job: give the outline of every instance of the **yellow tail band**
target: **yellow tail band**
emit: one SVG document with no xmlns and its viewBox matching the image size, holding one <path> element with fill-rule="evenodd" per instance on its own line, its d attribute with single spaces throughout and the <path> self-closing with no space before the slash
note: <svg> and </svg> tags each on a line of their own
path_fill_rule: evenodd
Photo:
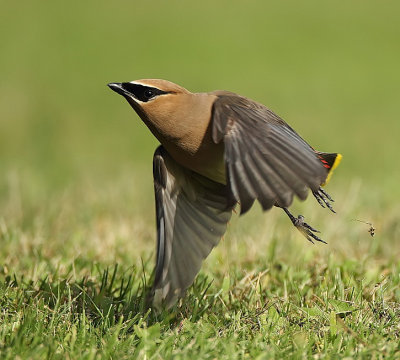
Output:
<svg viewBox="0 0 400 360">
<path fill-rule="evenodd" d="M 321 186 L 325 186 L 330 180 L 333 172 L 337 167 L 340 163 L 342 159 L 343 156 L 341 154 L 337 154 L 337 155 L 333 164 L 329 170 L 327 177 L 324 183 L 321 184 Z"/>
</svg>

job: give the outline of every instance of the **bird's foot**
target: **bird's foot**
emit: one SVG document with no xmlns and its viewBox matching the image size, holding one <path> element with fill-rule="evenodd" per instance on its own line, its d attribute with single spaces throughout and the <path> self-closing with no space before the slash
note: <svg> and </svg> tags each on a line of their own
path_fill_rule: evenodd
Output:
<svg viewBox="0 0 400 360">
<path fill-rule="evenodd" d="M 336 213 L 331 204 L 331 202 L 335 202 L 334 201 L 328 193 L 324 191 L 320 186 L 319 189 L 315 191 L 312 191 L 313 194 L 316 199 L 320 205 L 324 208 L 326 207 L 334 213 Z"/>
<path fill-rule="evenodd" d="M 319 233 L 321 232 L 315 229 L 305 222 L 304 221 L 304 216 L 300 214 L 297 218 L 292 215 L 287 208 L 283 208 L 283 209 L 290 219 L 295 227 L 305 236 L 307 240 L 314 244 L 314 240 L 315 240 L 326 244 L 328 244 L 314 233 Z"/>
</svg>

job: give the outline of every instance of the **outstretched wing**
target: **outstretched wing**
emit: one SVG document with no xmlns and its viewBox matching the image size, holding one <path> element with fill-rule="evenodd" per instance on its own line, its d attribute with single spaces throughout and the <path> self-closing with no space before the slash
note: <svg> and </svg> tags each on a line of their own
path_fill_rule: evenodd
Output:
<svg viewBox="0 0 400 360">
<path fill-rule="evenodd" d="M 292 203 L 294 193 L 303 200 L 307 197 L 308 189 L 317 190 L 326 179 L 327 171 L 312 148 L 286 123 L 269 109 L 262 105 L 235 94 L 226 92 L 214 92 L 217 98 L 213 105 L 212 124 L 212 135 L 214 143 L 218 143 L 223 140 L 225 145 L 225 157 L 227 182 L 230 186 L 232 199 L 241 202 L 241 213 L 247 212 L 257 198 L 265 211 L 275 205 L 286 207 Z"/>
<path fill-rule="evenodd" d="M 173 160 L 161 145 L 154 154 L 153 167 L 156 207 L 157 229 L 157 257 L 155 270 L 154 293 L 153 304 L 158 307 L 162 304 L 167 307 L 171 307 L 193 282 L 200 269 L 202 262 L 217 244 L 224 233 L 232 213 L 232 206 L 227 205 L 228 193 L 226 186 L 215 182 L 184 168 Z"/>
</svg>

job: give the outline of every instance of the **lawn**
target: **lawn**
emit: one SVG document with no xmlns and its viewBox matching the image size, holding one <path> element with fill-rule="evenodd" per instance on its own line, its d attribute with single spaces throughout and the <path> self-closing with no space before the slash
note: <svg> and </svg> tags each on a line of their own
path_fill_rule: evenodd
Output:
<svg viewBox="0 0 400 360">
<path fill-rule="evenodd" d="M 204 2 L 187 4 L 176 1 L 140 3 L 90 1 L 75 5 L 59 3 L 3 3 L 0 41 L 2 78 L 0 93 L 0 359 L 113 359 L 357 358 L 400 358 L 400 168 L 398 164 L 400 121 L 398 98 L 400 92 L 399 5 L 394 0 L 383 3 L 354 1 L 322 5 L 318 1 L 258 2 Z M 345 158 L 326 188 L 335 200 L 336 215 L 320 207 L 313 198 L 293 204 L 293 214 L 303 214 L 329 244 L 310 244 L 292 225 L 284 213 L 277 208 L 263 214 L 258 204 L 242 218 L 235 214 L 221 243 L 210 255 L 186 297 L 169 311 L 156 312 L 146 306 L 155 256 L 155 220 L 151 160 L 157 142 L 126 103 L 106 87 L 107 82 L 155 77 L 166 78 L 197 92 L 224 88 L 254 98 L 277 112 L 320 151 L 340 151 Z M 371 237 L 369 222 L 377 230 Z"/>
</svg>

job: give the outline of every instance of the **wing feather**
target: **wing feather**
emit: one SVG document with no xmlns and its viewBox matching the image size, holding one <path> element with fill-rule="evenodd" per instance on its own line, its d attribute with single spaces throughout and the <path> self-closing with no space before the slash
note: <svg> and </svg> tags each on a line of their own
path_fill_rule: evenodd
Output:
<svg viewBox="0 0 400 360">
<path fill-rule="evenodd" d="M 161 145 L 155 153 L 153 162 L 157 226 L 157 257 L 155 271 L 155 279 L 153 287 L 154 295 L 153 304 L 159 308 L 162 304 L 170 308 L 192 283 L 199 270 L 203 261 L 217 244 L 226 230 L 227 224 L 231 216 L 233 206 L 228 205 L 228 189 L 226 185 L 217 183 L 182 167 L 171 158 Z"/>
<path fill-rule="evenodd" d="M 259 201 L 265 211 L 274 205 L 286 207 L 292 203 L 294 194 L 303 200 L 307 197 L 308 189 L 317 190 L 326 178 L 327 172 L 314 150 L 287 124 L 278 116 L 264 106 L 241 96 L 226 92 L 213 92 L 217 97 L 214 103 L 212 113 L 212 137 L 215 144 L 224 141 L 227 182 L 230 188 L 233 199 L 241 203 L 241 215 L 250 209 L 255 200 Z"/>
</svg>

